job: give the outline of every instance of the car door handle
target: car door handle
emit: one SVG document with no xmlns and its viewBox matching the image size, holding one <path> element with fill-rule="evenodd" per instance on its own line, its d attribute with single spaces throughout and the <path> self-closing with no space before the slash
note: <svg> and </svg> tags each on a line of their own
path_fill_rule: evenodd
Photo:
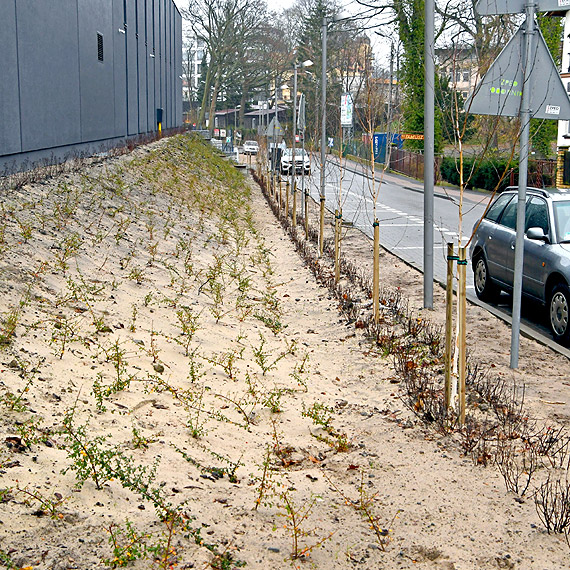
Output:
<svg viewBox="0 0 570 570">
<path fill-rule="evenodd" d="M 515 250 L 515 243 L 511 243 L 510 247 L 511 247 L 512 250 Z"/>
</svg>

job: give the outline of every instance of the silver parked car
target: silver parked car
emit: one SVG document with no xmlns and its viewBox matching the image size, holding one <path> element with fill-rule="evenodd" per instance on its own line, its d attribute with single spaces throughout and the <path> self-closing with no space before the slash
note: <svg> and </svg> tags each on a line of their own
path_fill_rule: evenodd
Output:
<svg viewBox="0 0 570 570">
<path fill-rule="evenodd" d="M 555 340 L 562 344 L 570 344 L 570 326 L 569 321 L 570 299 L 570 192 L 559 190 L 542 190 L 528 187 L 526 206 L 524 248 L 523 295 L 537 300 L 545 306 L 549 324 Z M 480 299 L 486 301 L 496 301 L 501 290 L 511 291 L 513 287 L 516 231 L 517 189 L 511 187 L 501 194 L 490 207 L 479 225 L 474 227 L 475 235 L 470 249 L 474 276 L 475 292 Z"/>
</svg>

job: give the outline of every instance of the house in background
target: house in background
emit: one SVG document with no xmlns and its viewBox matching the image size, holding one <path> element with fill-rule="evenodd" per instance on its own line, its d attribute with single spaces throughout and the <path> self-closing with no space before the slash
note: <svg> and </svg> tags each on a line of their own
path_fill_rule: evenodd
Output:
<svg viewBox="0 0 570 570">
<path fill-rule="evenodd" d="M 461 94 L 464 100 L 472 94 L 476 86 L 479 79 L 478 72 L 478 62 L 474 47 L 466 45 L 435 49 L 436 62 L 439 74 L 449 80 L 449 87 Z"/>
</svg>

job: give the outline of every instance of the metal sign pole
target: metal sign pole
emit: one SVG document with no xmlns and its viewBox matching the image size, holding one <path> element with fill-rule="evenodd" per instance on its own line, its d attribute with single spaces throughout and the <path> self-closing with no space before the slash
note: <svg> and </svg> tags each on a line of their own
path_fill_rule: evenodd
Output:
<svg viewBox="0 0 570 570">
<path fill-rule="evenodd" d="M 526 6 L 525 45 L 523 78 L 522 101 L 520 115 L 521 126 L 519 164 L 518 198 L 517 207 L 516 237 L 514 275 L 510 367 L 518 369 L 521 305 L 524 255 L 524 243 L 525 221 L 527 177 L 528 168 L 529 138 L 531 112 L 530 105 L 530 89 L 528 83 L 533 53 L 533 42 L 535 34 L 535 3 L 529 2 Z"/>
<path fill-rule="evenodd" d="M 424 166 L 424 254 L 423 258 L 424 280 L 424 288 L 423 307 L 433 310 L 433 272 L 434 268 L 433 249 L 434 244 L 433 229 L 434 195 L 434 85 L 435 67 L 433 47 L 434 43 L 434 0 L 425 0 L 425 34 L 424 57 L 425 62 L 424 73 Z"/>
</svg>

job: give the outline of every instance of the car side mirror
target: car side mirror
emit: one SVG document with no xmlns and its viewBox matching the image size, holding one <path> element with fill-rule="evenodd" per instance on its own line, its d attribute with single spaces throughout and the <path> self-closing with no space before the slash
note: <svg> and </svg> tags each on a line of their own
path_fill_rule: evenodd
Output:
<svg viewBox="0 0 570 570">
<path fill-rule="evenodd" d="M 549 243 L 549 238 L 544 232 L 542 228 L 538 227 L 532 227 L 527 230 L 526 235 L 528 239 L 544 241 L 545 243 Z"/>
</svg>

